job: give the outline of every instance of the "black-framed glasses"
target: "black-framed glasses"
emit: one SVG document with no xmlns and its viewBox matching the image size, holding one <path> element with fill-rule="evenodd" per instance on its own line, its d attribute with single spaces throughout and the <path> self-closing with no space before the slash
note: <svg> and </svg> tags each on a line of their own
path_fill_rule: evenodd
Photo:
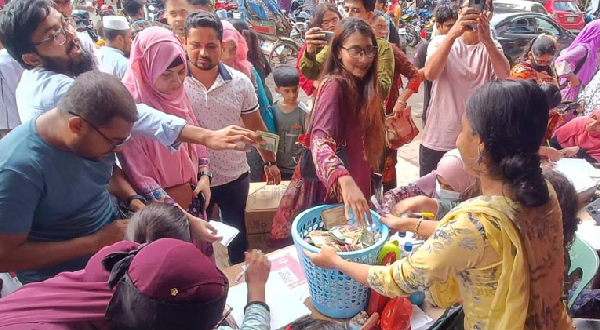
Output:
<svg viewBox="0 0 600 330">
<path fill-rule="evenodd" d="M 70 18 L 66 18 L 64 23 L 53 35 L 46 38 L 36 43 L 33 45 L 37 46 L 52 40 L 59 46 L 60 46 L 64 45 L 67 39 L 66 33 L 71 31 L 71 33 L 75 32 L 75 29 L 72 22 Z"/>
<path fill-rule="evenodd" d="M 70 111 L 69 110 L 69 114 L 80 118 L 85 122 L 103 137 L 108 144 L 112 145 L 112 150 L 122 147 L 125 143 L 131 139 L 131 134 L 130 134 L 123 140 L 119 142 L 115 142 L 114 140 L 109 138 L 98 129 L 98 128 L 83 117 L 82 116 L 77 114 Z"/>
<path fill-rule="evenodd" d="M 364 54 L 366 57 L 371 58 L 377 56 L 378 52 L 378 48 L 375 46 L 367 46 L 369 47 L 362 49 L 364 48 L 355 47 L 347 48 L 341 47 L 344 49 L 348 52 L 349 56 L 353 57 L 354 58 L 359 58 Z"/>
</svg>

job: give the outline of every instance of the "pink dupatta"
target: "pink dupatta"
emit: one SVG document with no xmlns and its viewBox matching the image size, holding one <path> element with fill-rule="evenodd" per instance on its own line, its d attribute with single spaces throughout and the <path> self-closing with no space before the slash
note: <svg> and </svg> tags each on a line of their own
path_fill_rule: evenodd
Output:
<svg viewBox="0 0 600 330">
<path fill-rule="evenodd" d="M 576 146 L 585 149 L 588 155 L 600 162 L 600 133 L 589 133 L 586 128 L 588 121 L 592 116 L 596 118 L 596 120 L 600 120 L 600 109 L 594 111 L 588 116 L 574 118 L 566 124 L 556 130 L 555 135 L 557 138 L 557 142 L 564 148 Z"/>
<path fill-rule="evenodd" d="M 185 119 L 189 124 L 198 125 L 182 83 L 181 87 L 175 92 L 171 94 L 166 94 L 159 91 L 154 86 L 156 81 L 167 69 L 176 58 L 180 57 L 187 71 L 187 61 L 183 47 L 175 35 L 170 31 L 161 27 L 150 27 L 139 33 L 132 46 L 128 70 L 123 78 L 123 82 L 130 92 L 137 103 L 143 103 L 163 112 Z M 184 144 L 178 151 L 172 152 L 158 142 L 141 137 L 134 137 L 129 143 L 125 145 L 122 154 L 123 168 L 134 186 L 139 193 L 148 194 L 158 189 L 171 187 L 183 184 L 196 182 L 200 158 L 208 158 L 208 152 L 204 146 Z"/>
<path fill-rule="evenodd" d="M 233 41 L 236 45 L 236 56 L 232 59 L 234 60 L 224 64 L 226 64 L 243 73 L 251 79 L 251 73 L 252 65 L 247 59 L 248 50 L 248 46 L 244 38 L 235 28 L 232 24 L 226 21 L 222 21 L 223 27 L 223 38 L 222 42 Z"/>
</svg>

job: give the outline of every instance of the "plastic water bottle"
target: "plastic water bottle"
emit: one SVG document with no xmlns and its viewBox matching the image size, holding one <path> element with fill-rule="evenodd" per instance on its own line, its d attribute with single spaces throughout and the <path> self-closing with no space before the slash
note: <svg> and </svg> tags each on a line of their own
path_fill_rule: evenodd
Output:
<svg viewBox="0 0 600 330">
<path fill-rule="evenodd" d="M 410 242 L 406 242 L 403 247 L 402 250 L 401 255 L 402 253 L 402 258 L 406 258 L 412 252 L 413 248 L 413 244 Z"/>
</svg>

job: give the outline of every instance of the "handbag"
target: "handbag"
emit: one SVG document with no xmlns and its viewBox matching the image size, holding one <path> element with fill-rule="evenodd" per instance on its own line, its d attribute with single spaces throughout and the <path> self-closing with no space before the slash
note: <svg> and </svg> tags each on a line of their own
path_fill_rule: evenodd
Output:
<svg viewBox="0 0 600 330">
<path fill-rule="evenodd" d="M 392 149 L 397 149 L 408 143 L 412 142 L 415 137 L 419 134 L 419 131 L 411 116 L 411 109 L 409 105 L 401 112 L 396 112 L 386 117 L 385 121 L 387 146 Z"/>
<path fill-rule="evenodd" d="M 187 183 L 174 186 L 164 189 L 167 193 L 179 206 L 185 210 L 188 210 L 192 202 L 193 196 L 193 192 L 191 184 Z"/>
<path fill-rule="evenodd" d="M 318 100 L 321 95 L 321 87 L 326 82 L 322 82 L 317 90 L 310 115 L 310 124 L 307 133 L 302 137 L 300 138 L 306 140 L 302 145 L 303 147 L 301 152 L 299 165 L 300 167 L 300 172 L 303 178 L 308 181 L 315 182 L 320 181 L 316 173 L 316 168 L 313 160 L 313 156 L 310 147 L 310 137 L 313 127 L 313 119 L 316 109 L 316 105 Z M 348 158 L 345 149 L 346 143 L 345 136 L 341 144 L 337 146 L 335 153 L 337 156 L 347 168 Z"/>
</svg>

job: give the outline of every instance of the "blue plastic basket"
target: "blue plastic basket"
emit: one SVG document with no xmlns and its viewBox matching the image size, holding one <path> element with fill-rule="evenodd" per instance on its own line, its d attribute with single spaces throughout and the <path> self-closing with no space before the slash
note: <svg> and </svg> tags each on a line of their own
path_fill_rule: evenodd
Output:
<svg viewBox="0 0 600 330">
<path fill-rule="evenodd" d="M 310 297 L 315 308 L 321 313 L 331 318 L 350 318 L 366 308 L 368 296 L 368 288 L 353 280 L 339 271 L 327 270 L 315 266 L 302 250 L 318 253 L 319 249 L 307 243 L 304 239 L 312 230 L 323 230 L 324 226 L 321 215 L 324 210 L 340 205 L 336 204 L 315 207 L 307 210 L 298 215 L 295 219 L 292 226 L 292 235 L 302 267 L 308 282 Z M 359 251 L 338 253 L 343 259 L 364 264 L 375 265 L 381 249 L 388 238 L 389 232 L 388 227 L 379 223 L 379 216 L 371 210 L 373 224 L 368 228 L 375 233 L 380 233 L 381 237 L 373 246 Z"/>
</svg>

